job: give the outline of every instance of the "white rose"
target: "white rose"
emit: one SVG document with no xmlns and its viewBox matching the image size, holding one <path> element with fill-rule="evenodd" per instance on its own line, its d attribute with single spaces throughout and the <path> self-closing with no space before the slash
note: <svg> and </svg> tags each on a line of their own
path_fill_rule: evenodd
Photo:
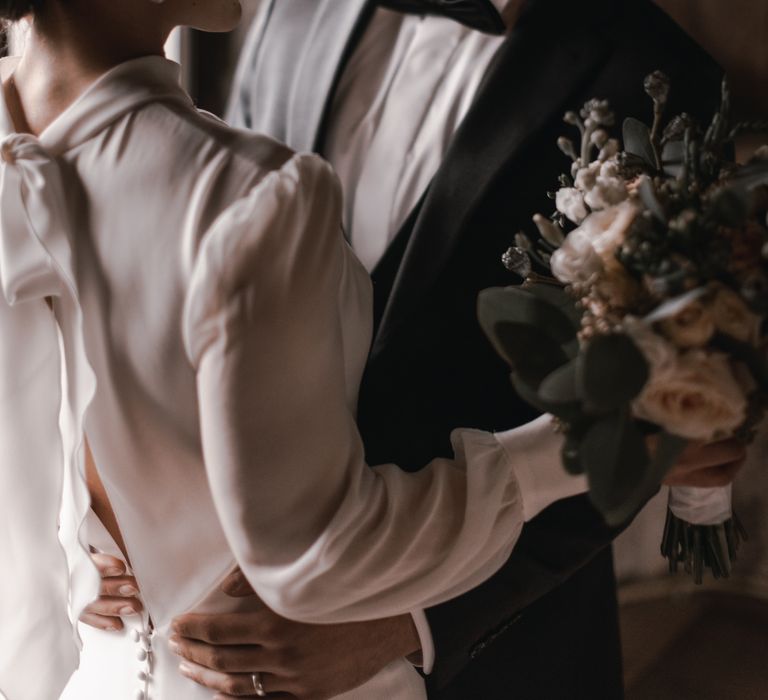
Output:
<svg viewBox="0 0 768 700">
<path fill-rule="evenodd" d="M 552 256 L 551 267 L 554 274 L 559 280 L 566 283 L 585 282 L 592 280 L 594 275 L 608 269 L 618 274 L 624 270 L 615 257 L 616 252 L 625 239 L 626 234 L 638 211 L 635 205 L 628 201 L 615 207 L 599 212 L 594 212 L 587 217 L 580 226 L 569 234 L 563 244 Z"/>
<path fill-rule="evenodd" d="M 601 164 L 599 161 L 594 161 L 587 166 L 579 169 L 576 174 L 574 183 L 576 188 L 585 193 L 589 192 L 595 185 L 600 172 Z"/>
<path fill-rule="evenodd" d="M 564 242 L 552 255 L 550 262 L 551 269 L 555 277 L 562 282 L 567 284 L 578 283 L 587 283 L 603 270 L 600 258 L 595 252 L 589 237 L 580 227 L 571 232 L 566 238 Z"/>
<path fill-rule="evenodd" d="M 609 159 L 601 164 L 599 173 L 596 177 L 594 185 L 585 196 L 585 203 L 593 210 L 602 210 L 620 203 L 627 199 L 629 195 L 626 182 L 621 176 L 618 162 L 614 159 Z"/>
<path fill-rule="evenodd" d="M 556 194 L 556 207 L 559 212 L 563 214 L 574 223 L 580 224 L 589 213 L 584 203 L 584 195 L 577 188 L 561 188 Z"/>
<path fill-rule="evenodd" d="M 631 201 L 625 201 L 618 205 L 598 212 L 594 212 L 587 217 L 580 228 L 589 236 L 595 251 L 601 258 L 605 266 L 609 267 L 618 265 L 616 258 L 616 253 L 624 241 L 631 225 L 638 214 L 638 209 Z"/>
<path fill-rule="evenodd" d="M 600 151 L 598 158 L 601 161 L 605 161 L 616 156 L 620 152 L 621 148 L 619 141 L 615 139 L 610 139 Z"/>
<path fill-rule="evenodd" d="M 663 333 L 677 346 L 681 348 L 689 348 L 702 347 L 710 341 L 715 331 L 715 321 L 709 307 L 705 305 L 701 299 L 692 299 L 688 304 L 674 315 L 659 322 L 659 326 Z"/>
<path fill-rule="evenodd" d="M 744 393 L 734 377 L 728 358 L 724 354 L 692 350 L 678 357 L 675 367 L 657 375 L 652 373 L 651 378 L 633 405 L 635 415 L 660 426 L 671 433 L 692 440 L 709 441 L 726 438 L 742 425 L 746 417 L 747 401 Z"/>
<path fill-rule="evenodd" d="M 711 304 L 711 311 L 713 319 L 713 323 L 717 330 L 739 341 L 756 345 L 759 341 L 762 318 L 753 313 L 738 294 L 723 285 L 718 290 Z"/>
</svg>

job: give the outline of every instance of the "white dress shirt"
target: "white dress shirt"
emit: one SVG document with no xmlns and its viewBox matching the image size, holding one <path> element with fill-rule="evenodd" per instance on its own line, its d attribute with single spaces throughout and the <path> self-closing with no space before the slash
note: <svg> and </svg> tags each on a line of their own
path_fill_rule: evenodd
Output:
<svg viewBox="0 0 768 700">
<path fill-rule="evenodd" d="M 342 75 L 334 101 L 323 153 L 330 161 L 340 177 L 345 195 L 344 220 L 353 248 L 367 269 L 372 270 L 427 187 L 439 167 L 456 130 L 466 114 L 489 64 L 504 40 L 503 36 L 484 34 L 445 17 L 406 15 L 379 7 Z M 493 0 L 499 12 L 517 0 Z"/>
<path fill-rule="evenodd" d="M 375 13 L 341 77 L 332 106 L 323 154 L 336 169 L 345 195 L 344 216 L 346 232 L 358 257 L 371 272 L 432 180 L 459 125 L 469 109 L 490 62 L 504 41 L 504 37 L 479 32 L 446 17 L 407 15 L 380 8 Z M 569 476 L 562 468 L 559 452 L 552 450 L 552 459 L 515 460 L 524 500 L 526 521 L 556 500 L 577 493 L 585 488 L 584 478 Z M 422 642 L 424 672 L 430 672 L 434 657 L 434 647 L 425 616 L 417 611 L 413 616 Z M 497 435 L 512 456 L 534 447 L 518 442 L 518 433 Z M 521 0 L 491 0 L 501 14 L 508 13 Z M 538 439 L 555 443 L 558 437 L 539 435 Z"/>
<path fill-rule="evenodd" d="M 79 626 L 84 644 L 80 666 L 65 692 L 64 700 L 130 700 L 149 682 L 152 697 L 207 700 L 212 693 L 184 678 L 167 643 L 173 617 L 189 610 L 224 612 L 233 606 L 261 604 L 254 598 L 230 599 L 217 589 L 224 576 L 239 565 L 262 600 L 285 617 L 321 623 L 380 618 L 438 604 L 478 585 L 506 562 L 524 523 L 546 500 L 531 480 L 540 465 L 558 465 L 559 442 L 546 416 L 499 437 L 467 429 L 453 433 L 455 459 L 437 459 L 413 475 L 390 464 L 368 467 L 355 421 L 356 397 L 370 342 L 372 319 L 370 279 L 341 236 L 341 191 L 329 166 L 316 155 L 297 155 L 267 137 L 235 131 L 196 109 L 178 84 L 178 66 L 156 56 L 123 63 L 100 78 L 37 138 L 16 134 L 0 94 L 0 446 L 0 511 L 9 526 L 0 529 L 0 582 L 0 694 L 11 700 L 48 700 L 57 697 L 77 661 L 71 623 L 99 590 L 88 546 L 115 550 L 89 514 L 82 447 L 85 433 L 116 516 L 146 611 L 115 633 Z M 400 658 L 342 700 L 425 700 L 424 679 Z M 7 79 L 16 62 L 4 58 L 0 68 Z M 152 665 L 141 647 L 152 633 Z M 52 296 L 55 321 L 46 302 Z"/>
</svg>

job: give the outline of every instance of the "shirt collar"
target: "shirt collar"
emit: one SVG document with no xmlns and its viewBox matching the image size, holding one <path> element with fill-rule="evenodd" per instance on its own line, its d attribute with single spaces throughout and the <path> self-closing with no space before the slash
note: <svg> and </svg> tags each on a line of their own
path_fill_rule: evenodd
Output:
<svg viewBox="0 0 768 700">
<path fill-rule="evenodd" d="M 192 101 L 179 84 L 180 66 L 160 56 L 146 56 L 125 62 L 106 72 L 92 84 L 40 134 L 39 140 L 49 153 L 60 154 L 88 140 L 125 114 L 147 103 L 157 101 L 173 101 L 192 106 Z M 0 122 L 9 123 L 10 119 L 4 98 L 0 93 Z M 9 58 L 0 61 L 4 75 L 15 68 L 16 59 Z"/>
</svg>

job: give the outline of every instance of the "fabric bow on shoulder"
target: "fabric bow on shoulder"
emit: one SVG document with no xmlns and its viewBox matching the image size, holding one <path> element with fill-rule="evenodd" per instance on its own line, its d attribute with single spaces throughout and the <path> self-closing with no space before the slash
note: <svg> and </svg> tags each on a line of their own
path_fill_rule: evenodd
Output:
<svg viewBox="0 0 768 700">
<path fill-rule="evenodd" d="M 99 580 L 80 535 L 90 502 L 84 477 L 83 418 L 95 389 L 95 378 L 85 354 L 81 313 L 74 270 L 72 230 L 61 166 L 32 135 L 10 134 L 0 141 L 0 420 L 0 664 L 0 694 L 11 700 L 50 700 L 58 696 L 77 665 L 78 648 L 74 622 L 85 605 L 97 595 Z M 70 584 L 73 579 L 80 581 L 79 591 Z"/>
</svg>

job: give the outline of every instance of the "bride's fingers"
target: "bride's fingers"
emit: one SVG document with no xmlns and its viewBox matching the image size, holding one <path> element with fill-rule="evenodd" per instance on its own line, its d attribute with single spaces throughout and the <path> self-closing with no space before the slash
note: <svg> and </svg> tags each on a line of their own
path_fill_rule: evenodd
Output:
<svg viewBox="0 0 768 700">
<path fill-rule="evenodd" d="M 267 669 L 276 670 L 275 666 L 268 657 L 268 653 L 262 646 L 248 645 L 214 646 L 203 642 L 174 636 L 170 638 L 169 645 L 174 654 L 209 669 L 226 673 L 250 673 L 255 669 Z"/>
<path fill-rule="evenodd" d="M 101 578 L 100 595 L 103 596 L 122 597 L 127 598 L 137 596 L 139 592 L 137 583 L 135 578 L 130 576 L 119 576 L 111 578 Z"/>
<path fill-rule="evenodd" d="M 141 601 L 136 598 L 128 598 L 103 596 L 90 604 L 85 608 L 84 612 L 109 617 L 126 617 L 139 614 L 143 609 Z"/>
<path fill-rule="evenodd" d="M 80 618 L 80 622 L 94 628 L 109 632 L 122 630 L 124 625 L 122 621 L 119 617 L 110 617 L 99 615 L 92 613 L 84 612 Z"/>
<path fill-rule="evenodd" d="M 126 564 L 118 558 L 106 554 L 98 553 L 92 553 L 91 557 L 98 570 L 102 578 L 121 576 L 126 573 Z"/>
<path fill-rule="evenodd" d="M 241 697 L 257 697 L 251 672 L 247 673 L 229 674 L 211 670 L 193 662 L 184 660 L 180 663 L 179 670 L 183 675 L 201 686 L 217 691 L 226 696 Z M 278 678 L 268 673 L 260 672 L 260 679 L 268 697 L 273 698 L 277 693 L 289 690 L 283 687 Z"/>
</svg>

